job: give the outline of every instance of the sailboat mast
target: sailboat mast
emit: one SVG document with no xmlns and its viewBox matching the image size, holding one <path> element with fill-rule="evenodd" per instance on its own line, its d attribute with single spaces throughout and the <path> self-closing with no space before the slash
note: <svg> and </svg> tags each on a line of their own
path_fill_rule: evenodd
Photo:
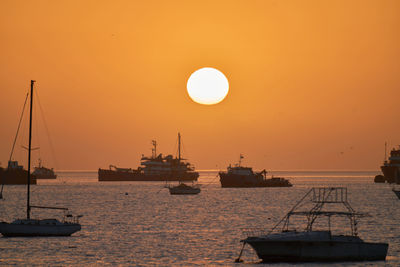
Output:
<svg viewBox="0 0 400 267">
<path fill-rule="evenodd" d="M 180 162 L 181 159 L 181 136 L 179 132 L 178 133 L 178 158 Z"/>
<path fill-rule="evenodd" d="M 28 158 L 28 166 L 27 185 L 27 219 L 30 219 L 30 181 L 31 175 L 30 171 L 31 161 L 31 150 L 32 130 L 32 123 L 33 103 L 33 92 L 34 80 L 31 80 L 30 100 L 30 109 L 29 136 Z"/>
</svg>

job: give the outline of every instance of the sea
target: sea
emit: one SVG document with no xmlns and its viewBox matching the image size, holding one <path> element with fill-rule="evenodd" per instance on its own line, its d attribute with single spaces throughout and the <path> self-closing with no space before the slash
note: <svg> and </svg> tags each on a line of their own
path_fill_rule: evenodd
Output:
<svg viewBox="0 0 400 267">
<path fill-rule="evenodd" d="M 199 183 L 202 190 L 199 195 L 170 195 L 163 182 L 97 182 L 97 171 L 59 171 L 57 180 L 39 180 L 38 184 L 31 186 L 31 205 L 66 207 L 74 214 L 81 215 L 82 230 L 69 237 L 52 237 L 10 238 L 0 237 L 0 265 L 13 266 L 203 266 L 263 266 L 254 251 L 249 245 L 245 246 L 241 258 L 243 263 L 234 263 L 242 247 L 241 240 L 245 238 L 248 229 L 272 229 L 301 198 L 313 187 L 347 187 L 348 201 L 355 210 L 365 214 L 358 222 L 357 229 L 358 235 L 366 241 L 389 243 L 389 248 L 386 261 L 368 262 L 295 264 L 298 266 L 400 266 L 400 200 L 394 195 L 389 184 L 374 184 L 373 179 L 380 171 L 274 171 L 269 174 L 289 178 L 294 186 L 289 188 L 221 188 L 216 170 L 200 171 Z M 0 201 L 0 221 L 8 222 L 26 216 L 26 186 L 5 186 L 3 194 L 4 199 Z M 32 218 L 62 218 L 62 212 L 51 210 L 32 210 Z M 334 218 L 331 219 L 332 230 L 346 231 L 349 227 L 340 218 L 337 227 Z M 271 266 L 289 266 L 290 264 L 280 263 Z"/>
</svg>

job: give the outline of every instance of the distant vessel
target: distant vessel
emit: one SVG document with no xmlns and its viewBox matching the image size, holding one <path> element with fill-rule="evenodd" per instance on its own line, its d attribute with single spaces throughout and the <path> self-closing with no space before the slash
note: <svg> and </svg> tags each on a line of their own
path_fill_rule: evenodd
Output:
<svg viewBox="0 0 400 267">
<path fill-rule="evenodd" d="M 73 216 L 69 213 L 67 208 L 35 206 L 30 204 L 30 181 L 31 175 L 30 171 L 31 155 L 32 124 L 33 96 L 33 90 L 34 80 L 31 81 L 30 100 L 30 109 L 29 132 L 28 162 L 28 170 L 25 178 L 27 182 L 27 203 L 26 208 L 27 215 L 26 219 L 17 219 L 10 223 L 0 222 L 0 233 L 4 236 L 9 237 L 48 236 L 68 236 L 80 230 L 81 226 L 78 221 L 80 216 Z M 57 209 L 64 210 L 64 219 L 62 222 L 56 219 L 30 219 L 31 212 L 31 208 L 52 209 Z"/>
<path fill-rule="evenodd" d="M 388 248 L 388 243 L 378 243 L 366 242 L 357 236 L 357 224 L 356 217 L 363 215 L 356 213 L 347 201 L 347 188 L 339 187 L 331 188 L 312 188 L 292 209 L 271 231 L 265 234 L 256 234 L 251 229 L 247 238 L 242 241 L 244 245 L 237 261 L 239 261 L 245 244 L 249 244 L 256 252 L 259 258 L 266 262 L 332 262 L 355 261 L 366 261 L 385 260 Z M 338 216 L 347 217 L 350 221 L 350 225 L 351 235 L 333 235 L 331 231 L 331 216 Z M 307 224 L 305 231 L 298 231 L 295 229 L 289 229 L 289 218 L 296 215 L 305 216 Z M 320 226 L 320 219 L 317 224 L 315 221 L 322 217 L 328 218 L 328 230 L 313 230 L 314 223 Z M 302 206 L 306 205 L 305 201 L 308 196 L 313 205 L 309 211 L 303 211 L 299 210 Z M 334 204 L 343 204 L 345 211 L 335 211 L 331 209 Z M 272 232 L 283 223 L 282 231 L 276 233 Z M 296 225 L 302 221 L 295 219 Z M 324 210 L 322 209 L 327 206 L 331 207 Z"/>
<path fill-rule="evenodd" d="M 43 166 L 42 165 L 41 159 L 39 159 L 39 166 L 37 167 L 35 167 L 35 169 L 32 174 L 37 177 L 35 178 L 37 179 L 56 179 L 57 175 L 54 172 L 53 168 L 50 169 Z"/>
<path fill-rule="evenodd" d="M 8 167 L 5 169 L 0 167 L 0 182 L 4 185 L 23 185 L 27 184 L 27 179 L 26 179 L 28 171 L 23 168 L 24 167 L 20 165 L 19 166 L 18 161 L 11 161 L 11 159 L 8 163 Z M 36 184 L 37 183 L 35 175 L 31 175 L 30 179 L 30 183 L 32 184 Z"/>
<path fill-rule="evenodd" d="M 389 183 L 393 183 L 400 184 L 400 148 L 398 149 L 397 150 L 393 148 L 390 153 L 389 161 L 385 160 L 381 168 L 382 171 L 386 181 Z M 386 148 L 386 143 L 385 146 Z"/>
<path fill-rule="evenodd" d="M 245 167 L 241 166 L 242 155 L 240 155 L 239 161 L 240 162 L 233 167 L 229 165 L 226 172 L 219 172 L 221 187 L 291 187 L 292 185 L 289 180 L 279 177 L 273 177 L 269 179 L 266 178 L 266 171 L 264 170 L 260 172 L 255 172 L 249 167 Z"/>
<path fill-rule="evenodd" d="M 110 169 L 98 169 L 98 180 L 101 181 L 175 181 L 196 181 L 199 176 L 199 173 L 194 171 L 194 167 L 189 163 L 184 161 L 187 159 L 181 158 L 181 137 L 179 132 L 178 134 L 178 156 L 174 158 L 172 155 L 163 156 L 162 154 L 157 154 L 157 143 L 154 139 L 152 142 L 153 146 L 151 157 L 142 156 L 141 161 L 142 166 L 137 169 L 125 168 L 119 168 L 110 164 Z"/>
<path fill-rule="evenodd" d="M 199 194 L 201 190 L 199 186 L 195 185 L 193 185 L 191 186 L 184 183 L 179 183 L 179 185 L 175 186 L 165 186 L 168 188 L 171 195 L 188 195 Z"/>
</svg>

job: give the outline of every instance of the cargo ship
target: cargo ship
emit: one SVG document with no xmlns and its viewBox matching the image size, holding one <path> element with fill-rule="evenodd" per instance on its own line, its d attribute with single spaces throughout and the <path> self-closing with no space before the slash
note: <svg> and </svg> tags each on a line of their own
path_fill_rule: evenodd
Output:
<svg viewBox="0 0 400 267">
<path fill-rule="evenodd" d="M 157 154 L 157 143 L 154 139 L 152 142 L 153 146 L 151 157 L 142 156 L 141 161 L 141 166 L 136 169 L 128 168 L 120 168 L 113 165 L 110 165 L 109 169 L 103 169 L 99 168 L 98 173 L 98 181 L 197 181 L 199 174 L 191 164 L 181 157 L 181 136 L 178 132 L 178 154 L 175 158 L 171 155 L 164 156 L 161 154 Z"/>
<path fill-rule="evenodd" d="M 266 176 L 267 172 L 264 170 L 260 172 L 254 172 L 251 167 L 245 167 L 241 166 L 241 160 L 243 159 L 243 155 L 240 154 L 239 163 L 234 166 L 229 165 L 227 168 L 227 172 L 219 172 L 221 187 L 283 187 L 291 187 L 292 185 L 289 180 L 279 177 L 272 177 L 268 179 Z"/>
<path fill-rule="evenodd" d="M 382 164 L 381 169 L 385 178 L 386 182 L 400 184 L 400 146 L 397 150 L 393 148 L 390 153 L 390 155 L 389 159 L 384 161 L 383 166 Z"/>
</svg>

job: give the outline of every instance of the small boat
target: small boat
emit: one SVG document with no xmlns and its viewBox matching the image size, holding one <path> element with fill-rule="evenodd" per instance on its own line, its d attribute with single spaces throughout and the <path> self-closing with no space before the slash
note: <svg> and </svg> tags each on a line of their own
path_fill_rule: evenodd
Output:
<svg viewBox="0 0 400 267">
<path fill-rule="evenodd" d="M 82 229 L 78 219 L 82 216 L 74 216 L 68 212 L 68 208 L 36 206 L 30 204 L 30 187 L 31 175 L 30 171 L 31 159 L 32 127 L 33 93 L 34 80 L 31 81 L 30 100 L 30 112 L 29 135 L 28 160 L 27 182 L 27 192 L 26 219 L 17 219 L 10 223 L 4 222 L 0 222 L 0 232 L 3 236 L 10 237 L 14 237 L 16 236 L 21 237 L 44 236 L 68 236 Z M 64 210 L 64 217 L 62 221 L 55 219 L 31 219 L 31 208 Z"/>
<path fill-rule="evenodd" d="M 36 179 L 56 179 L 57 176 L 54 171 L 53 168 L 47 168 L 42 165 L 42 162 L 40 158 L 39 159 L 39 166 L 37 167 L 35 167 L 35 169 L 32 174 L 36 176 Z"/>
<path fill-rule="evenodd" d="M 239 261 L 245 245 L 248 244 L 255 250 L 259 258 L 266 262 L 332 262 L 355 261 L 370 261 L 385 260 L 389 244 L 385 243 L 364 242 L 357 234 L 357 222 L 356 218 L 364 214 L 356 213 L 347 201 L 347 188 L 339 187 L 330 187 L 328 188 L 312 188 L 287 214 L 279 223 L 268 232 L 257 232 L 253 230 L 248 231 L 248 237 L 241 241 L 244 243 L 238 259 L 235 261 Z M 350 221 L 350 230 L 351 234 L 337 235 L 331 233 L 331 217 L 338 216 L 347 217 Z M 304 222 L 306 226 L 305 230 L 298 231 L 296 228 L 290 227 L 289 223 L 292 216 L 302 216 L 306 218 Z M 313 230 L 314 223 L 321 226 L 320 217 L 327 217 L 328 225 L 327 230 Z M 332 210 L 332 205 L 344 205 L 344 211 L 336 211 Z M 299 209 L 304 206 L 311 203 L 311 209 L 307 211 Z M 295 218 L 292 222 L 295 221 L 298 227 L 301 223 L 300 218 Z M 280 224 L 282 227 L 280 231 L 275 231 Z M 327 205 L 330 208 L 324 209 Z M 306 201 L 307 197 L 311 201 Z"/>
<path fill-rule="evenodd" d="M 199 194 L 201 190 L 199 186 L 195 185 L 193 185 L 191 186 L 184 183 L 179 183 L 179 185 L 175 186 L 165 186 L 168 188 L 171 195 L 188 195 Z"/>
</svg>

